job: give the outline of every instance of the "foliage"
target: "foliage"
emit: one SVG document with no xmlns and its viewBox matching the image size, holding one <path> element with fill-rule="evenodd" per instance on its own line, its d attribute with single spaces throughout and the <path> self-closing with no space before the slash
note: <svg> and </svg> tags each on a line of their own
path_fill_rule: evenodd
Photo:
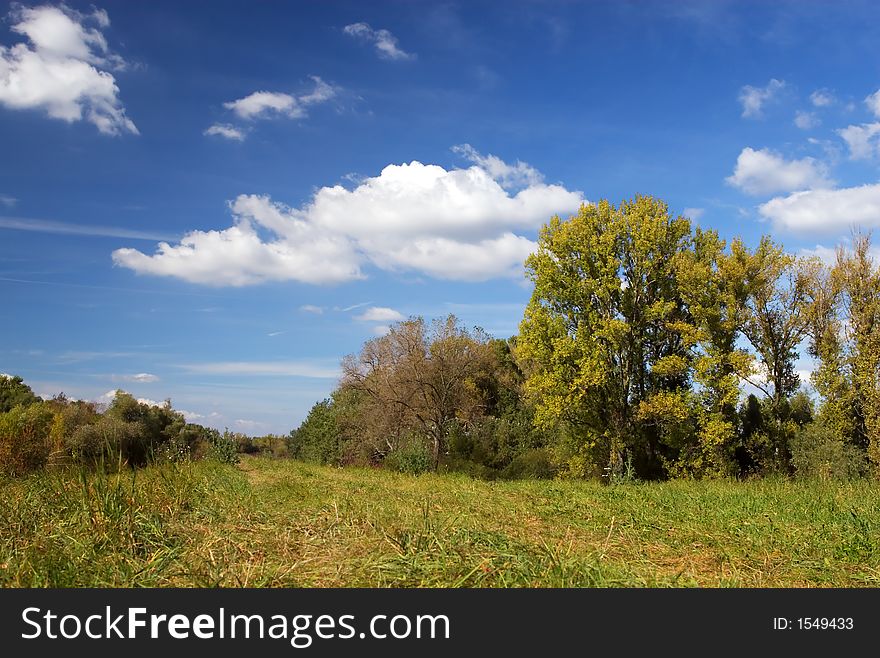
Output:
<svg viewBox="0 0 880 658">
<path fill-rule="evenodd" d="M 340 439 L 340 429 L 337 423 L 337 412 L 339 408 L 334 399 L 328 398 L 313 405 L 306 418 L 297 429 L 291 432 L 290 439 L 292 457 L 306 461 L 324 464 L 339 464 L 342 459 L 342 447 Z"/>
<path fill-rule="evenodd" d="M 211 459 L 215 460 L 222 464 L 235 464 L 239 463 L 240 459 L 234 434 L 227 429 L 222 434 L 218 433 L 211 437 L 208 455 Z"/>
<path fill-rule="evenodd" d="M 429 440 L 434 470 L 447 450 L 447 429 L 452 421 L 469 422 L 482 414 L 485 405 L 476 381 L 484 377 L 491 361 L 492 351 L 488 337 L 479 330 L 471 332 L 460 326 L 456 318 L 451 315 L 444 320 L 436 320 L 429 325 L 420 317 L 401 322 L 391 327 L 387 335 L 369 340 L 359 354 L 347 356 L 342 363 L 343 375 L 340 388 L 355 392 L 357 403 L 347 423 L 357 426 L 361 441 L 366 443 L 374 453 L 383 456 L 390 454 L 400 447 L 414 431 Z"/>
<path fill-rule="evenodd" d="M 0 415 L 0 472 L 15 475 L 20 475 L 42 468 L 47 462 L 51 449 L 50 433 L 52 428 L 53 414 L 47 403 L 40 402 L 27 406 L 19 405 Z"/>
<path fill-rule="evenodd" d="M 791 440 L 792 461 L 798 477 L 815 478 L 825 481 L 830 480 L 843 480 L 855 478 L 865 474 L 868 464 L 864 454 L 853 445 L 843 441 L 823 420 L 805 426 L 798 431 Z"/>
<path fill-rule="evenodd" d="M 17 406 L 28 406 L 39 402 L 40 398 L 36 396 L 28 385 L 24 384 L 23 379 L 19 376 L 11 376 L 4 374 L 0 374 L 0 413 L 5 413 Z"/>
<path fill-rule="evenodd" d="M 563 422 L 578 445 L 577 458 L 586 461 L 580 469 L 593 471 L 607 467 L 616 474 L 623 471 L 627 454 L 633 457 L 642 476 L 657 477 L 674 451 L 680 412 L 688 406 L 690 375 L 686 335 L 694 330 L 675 273 L 677 258 L 689 245 L 692 230 L 687 218 L 671 216 L 664 202 L 648 197 L 637 197 L 616 207 L 605 201 L 584 206 L 566 222 L 555 216 L 540 232 L 538 250 L 526 260 L 527 272 L 536 285 L 520 328 L 519 350 L 527 365 L 526 390 L 537 403 L 537 421 L 547 427 Z M 674 409 L 672 417 L 662 413 Z"/>
<path fill-rule="evenodd" d="M 414 475 L 427 472 L 433 469 L 434 464 L 432 451 L 420 437 L 416 435 L 409 437 L 385 457 L 385 466 L 397 472 Z"/>
</svg>

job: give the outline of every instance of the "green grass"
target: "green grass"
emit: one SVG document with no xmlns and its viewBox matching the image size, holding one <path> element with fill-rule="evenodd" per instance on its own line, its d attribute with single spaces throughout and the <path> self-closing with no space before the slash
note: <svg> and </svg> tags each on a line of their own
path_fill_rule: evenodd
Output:
<svg viewBox="0 0 880 658">
<path fill-rule="evenodd" d="M 880 582 L 880 500 L 875 482 L 810 483 L 781 480 L 603 485 L 597 483 L 560 481 L 485 482 L 454 475 L 405 476 L 377 469 L 336 469 L 283 460 L 247 458 L 237 468 L 210 462 L 160 466 L 109 476 L 51 473 L 0 481 L 0 584 L 7 586 L 184 586 L 599 587 L 732 586 L 736 587 L 877 586 Z"/>
</svg>

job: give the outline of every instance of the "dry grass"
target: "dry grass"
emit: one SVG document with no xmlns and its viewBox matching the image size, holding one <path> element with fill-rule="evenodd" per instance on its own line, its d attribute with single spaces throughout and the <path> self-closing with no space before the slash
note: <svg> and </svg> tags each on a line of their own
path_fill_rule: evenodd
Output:
<svg viewBox="0 0 880 658">
<path fill-rule="evenodd" d="M 826 484 L 770 480 L 751 482 L 679 482 L 606 486 L 594 483 L 546 481 L 484 482 L 451 475 L 404 476 L 376 469 L 335 469 L 282 460 L 247 458 L 237 468 L 208 462 L 147 468 L 135 474 L 84 477 L 74 474 L 47 474 L 0 483 L 0 583 L 9 586 L 45 586 L 424 587 L 698 586 L 705 587 L 876 586 L 880 580 L 880 504 L 874 482 Z"/>
</svg>

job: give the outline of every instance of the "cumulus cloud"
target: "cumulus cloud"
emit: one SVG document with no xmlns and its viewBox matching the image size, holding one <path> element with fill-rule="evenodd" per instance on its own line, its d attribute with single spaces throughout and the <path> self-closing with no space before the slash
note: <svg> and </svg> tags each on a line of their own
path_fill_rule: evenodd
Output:
<svg viewBox="0 0 880 658">
<path fill-rule="evenodd" d="M 809 98 L 814 107 L 826 107 L 834 103 L 835 100 L 833 95 L 828 90 L 820 89 L 812 92 Z"/>
<path fill-rule="evenodd" d="M 337 283 L 365 277 L 362 269 L 367 263 L 389 271 L 410 270 L 441 279 L 478 280 L 521 275 L 523 260 L 535 249 L 535 242 L 515 232 L 536 230 L 553 215 L 575 212 L 584 200 L 581 192 L 543 183 L 537 171 L 524 177 L 521 172 L 532 169 L 523 163 L 508 165 L 472 151 L 472 156 L 480 162 L 466 169 L 450 169 L 419 162 L 386 166 L 378 176 L 367 178 L 351 191 L 339 185 L 319 189 L 308 203 L 299 208 L 289 208 L 266 196 L 242 195 L 230 204 L 234 220 L 233 226 L 223 230 L 189 232 L 176 245 L 162 242 L 151 256 L 131 248 L 119 249 L 112 254 L 115 263 L 141 273 L 176 277 L 196 283 L 239 286 L 274 280 L 291 280 L 309 283 Z M 511 180 L 511 172 L 519 171 L 519 184 L 529 184 L 515 193 L 504 188 Z"/>
<path fill-rule="evenodd" d="M 827 168 L 820 162 L 811 157 L 788 161 L 774 151 L 767 149 L 755 150 L 746 146 L 739 155 L 733 175 L 725 179 L 727 183 L 751 195 L 758 195 L 826 187 L 832 185 L 827 176 Z"/>
<path fill-rule="evenodd" d="M 880 88 L 877 91 L 865 98 L 864 102 L 868 107 L 871 112 L 877 117 L 880 118 Z"/>
<path fill-rule="evenodd" d="M 323 103 L 333 98 L 337 93 L 337 88 L 327 83 L 317 76 L 311 76 L 315 86 L 312 92 L 299 96 L 295 96 L 287 93 L 264 91 L 257 91 L 243 98 L 224 103 L 224 107 L 233 111 L 240 119 L 251 120 L 280 115 L 295 119 L 307 116 L 307 108 L 312 105 Z"/>
<path fill-rule="evenodd" d="M 323 314 L 324 310 L 323 307 L 307 304 L 308 305 L 303 305 L 298 308 L 302 312 L 314 314 L 319 315 Z"/>
<path fill-rule="evenodd" d="M 826 233 L 854 227 L 873 228 L 880 227 L 880 184 L 868 184 L 856 187 L 836 189 L 814 190 L 796 192 L 788 196 L 775 198 L 759 206 L 759 213 L 780 228 L 796 232 Z"/>
<path fill-rule="evenodd" d="M 115 77 L 105 69 L 122 70 L 125 66 L 124 60 L 109 51 L 107 41 L 100 30 L 110 26 L 106 11 L 98 10 L 86 15 L 61 5 L 60 7 L 44 6 L 30 8 L 15 6 L 11 15 L 12 31 L 25 37 L 27 41 L 10 47 L 0 46 L 0 104 L 11 109 L 42 109 L 52 118 L 72 122 L 85 119 L 97 127 L 102 134 L 112 135 L 126 133 L 139 134 L 135 124 L 126 116 Z M 98 27 L 86 27 L 90 22 Z"/>
<path fill-rule="evenodd" d="M 838 135 L 846 142 L 850 153 L 850 158 L 854 160 L 865 159 L 870 159 L 880 153 L 880 122 L 857 125 L 851 125 L 843 129 L 837 130 Z"/>
<path fill-rule="evenodd" d="M 794 123 L 797 128 L 804 130 L 809 130 L 819 126 L 821 122 L 815 113 L 804 111 L 797 111 L 795 115 Z"/>
<path fill-rule="evenodd" d="M 243 141 L 245 136 L 242 130 L 229 124 L 222 124 L 216 123 L 205 130 L 203 134 L 207 136 L 218 136 L 226 139 L 238 141 Z"/>
<path fill-rule="evenodd" d="M 398 47 L 398 39 L 389 31 L 385 29 L 374 30 L 369 24 L 361 22 L 346 25 L 343 29 L 344 33 L 348 35 L 373 44 L 379 57 L 394 60 L 402 60 L 415 59 L 415 54 L 407 53 Z"/>
<path fill-rule="evenodd" d="M 366 322 L 392 322 L 405 320 L 405 316 L 399 312 L 391 308 L 385 307 L 371 307 L 362 314 L 356 317 L 355 319 Z"/>
<path fill-rule="evenodd" d="M 771 79 L 765 87 L 756 87 L 748 85 L 742 87 L 740 91 L 739 100 L 743 107 L 742 118 L 760 118 L 763 114 L 763 110 L 765 105 L 775 99 L 777 95 L 785 86 L 785 82 L 775 79 Z"/>
</svg>

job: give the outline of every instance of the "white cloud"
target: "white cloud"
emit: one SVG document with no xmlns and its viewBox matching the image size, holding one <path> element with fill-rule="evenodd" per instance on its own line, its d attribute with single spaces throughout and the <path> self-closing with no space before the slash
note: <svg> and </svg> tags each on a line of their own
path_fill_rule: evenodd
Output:
<svg viewBox="0 0 880 658">
<path fill-rule="evenodd" d="M 760 118 L 763 114 L 764 105 L 773 100 L 776 96 L 785 86 L 785 82 L 775 79 L 771 79 L 765 87 L 755 87 L 748 85 L 742 87 L 740 91 L 739 100 L 743 108 L 742 117 L 747 118 Z"/>
<path fill-rule="evenodd" d="M 302 208 L 289 208 L 265 196 L 239 196 L 230 206 L 235 219 L 233 227 L 217 231 L 191 231 L 175 246 L 163 241 L 152 257 L 134 249 L 119 249 L 112 254 L 115 263 L 141 273 L 178 277 L 198 284 L 238 286 L 273 280 L 292 280 L 310 283 L 335 283 L 363 278 L 362 267 L 369 263 L 388 271 L 411 270 L 442 279 L 477 280 L 521 275 L 524 258 L 535 249 L 535 242 L 514 232 L 536 230 L 553 215 L 575 212 L 584 200 L 581 192 L 539 182 L 539 173 L 530 174 L 528 186 L 513 194 L 500 184 L 511 179 L 510 172 L 532 170 L 522 162 L 511 166 L 471 151 L 482 162 L 465 169 L 450 169 L 418 162 L 386 166 L 378 176 L 366 179 L 352 191 L 339 185 L 320 188 Z"/>
<path fill-rule="evenodd" d="M 121 381 L 143 383 L 152 383 L 161 380 L 158 376 L 148 373 L 136 373 L 138 374 L 118 375 L 113 375 L 112 378 L 115 381 Z"/>
<path fill-rule="evenodd" d="M 880 153 L 880 122 L 857 125 L 851 125 L 845 128 L 836 131 L 841 138 L 847 143 L 850 153 L 850 158 L 854 160 L 863 159 L 869 159 Z"/>
<path fill-rule="evenodd" d="M 705 208 L 695 207 L 686 207 L 683 211 L 683 215 L 697 222 L 705 213 Z"/>
<path fill-rule="evenodd" d="M 812 91 L 810 98 L 811 103 L 816 107 L 826 107 L 834 103 L 835 99 L 831 92 L 823 89 Z"/>
<path fill-rule="evenodd" d="M 109 52 L 106 40 L 98 28 L 87 28 L 84 24 L 90 21 L 105 29 L 110 23 L 105 11 L 96 10 L 91 14 L 83 14 L 63 6 L 59 7 L 44 6 L 32 8 L 15 6 L 11 15 L 13 32 L 23 35 L 30 43 L 19 43 L 10 47 L 0 46 L 0 104 L 12 109 L 42 109 L 52 118 L 73 122 L 85 119 L 96 126 L 101 133 L 115 135 L 126 132 L 139 134 L 135 124 L 128 118 L 118 97 L 119 89 L 112 74 L 103 69 L 122 69 L 126 65 L 119 56 Z"/>
<path fill-rule="evenodd" d="M 308 304 L 306 305 L 299 306 L 299 310 L 306 313 L 310 313 L 318 315 L 322 315 L 324 311 L 323 307 Z"/>
<path fill-rule="evenodd" d="M 233 111 L 242 119 L 254 119 L 273 113 L 284 114 L 292 118 L 298 118 L 304 116 L 305 112 L 294 96 L 285 93 L 258 91 L 240 99 L 224 103 L 224 107 Z"/>
<path fill-rule="evenodd" d="M 880 118 L 880 88 L 877 91 L 865 98 L 864 102 L 868 107 L 871 112 L 877 117 Z"/>
<path fill-rule="evenodd" d="M 317 76 L 311 76 L 315 86 L 312 92 L 298 97 L 287 93 L 263 91 L 258 91 L 240 99 L 224 103 L 224 107 L 231 110 L 242 119 L 250 120 L 267 117 L 273 115 L 281 115 L 291 118 L 304 118 L 307 114 L 306 107 L 325 102 L 336 96 L 338 88 L 327 83 Z"/>
<path fill-rule="evenodd" d="M 180 367 L 191 373 L 210 375 L 272 376 L 283 376 L 322 379 L 336 379 L 340 374 L 337 366 L 328 366 L 311 361 L 275 361 L 265 362 L 243 361 L 233 362 L 216 362 L 185 364 Z"/>
<path fill-rule="evenodd" d="M 511 165 L 494 155 L 483 156 L 469 144 L 455 145 L 451 150 L 484 170 L 505 189 L 518 189 L 543 183 L 543 175 L 533 167 L 519 160 L 515 164 Z"/>
<path fill-rule="evenodd" d="M 373 43 L 379 57 L 394 60 L 402 60 L 415 59 L 415 54 L 407 53 L 398 47 L 398 39 L 389 31 L 385 29 L 374 30 L 367 23 L 360 22 L 347 25 L 342 29 L 347 35 Z"/>
<path fill-rule="evenodd" d="M 815 257 L 822 261 L 827 266 L 833 266 L 837 261 L 837 257 L 838 247 L 829 247 L 822 245 L 816 245 L 813 249 L 805 248 L 800 250 L 798 255 L 802 257 Z M 869 251 L 869 256 L 876 262 L 880 262 L 880 246 L 872 246 Z M 841 243 L 845 249 L 848 245 Z"/>
<path fill-rule="evenodd" d="M 7 229 L 49 233 L 65 235 L 75 235 L 109 237 L 148 240 L 164 240 L 173 239 L 170 235 L 155 231 L 142 231 L 119 227 L 72 224 L 50 220 L 45 220 L 29 218 L 0 216 L 0 229 Z"/>
<path fill-rule="evenodd" d="M 12 208 L 17 204 L 18 200 L 14 197 L 8 195 L 0 194 L 0 204 L 8 208 Z"/>
<path fill-rule="evenodd" d="M 153 407 L 161 407 L 165 404 L 146 398 L 137 398 L 136 401 L 142 404 Z"/>
<path fill-rule="evenodd" d="M 377 325 L 372 328 L 372 332 L 375 336 L 380 337 L 387 335 L 391 331 L 391 327 L 388 325 Z"/>
<path fill-rule="evenodd" d="M 405 316 L 396 310 L 386 307 L 371 307 L 362 314 L 354 318 L 365 322 L 392 322 L 405 320 Z"/>
<path fill-rule="evenodd" d="M 821 122 L 815 113 L 804 111 L 797 111 L 795 115 L 794 123 L 797 128 L 804 130 L 809 130 L 819 126 Z"/>
<path fill-rule="evenodd" d="M 205 130 L 203 134 L 207 136 L 217 136 L 232 140 L 243 141 L 245 136 L 243 131 L 229 124 L 221 124 L 214 124 Z"/>
<path fill-rule="evenodd" d="M 775 198 L 759 206 L 759 213 L 764 217 L 773 221 L 777 227 L 797 232 L 829 232 L 853 227 L 874 228 L 880 227 L 880 184 L 869 184 L 857 187 L 796 192 L 786 197 Z"/>
<path fill-rule="evenodd" d="M 810 157 L 797 160 L 787 161 L 779 154 L 768 149 L 755 150 L 746 146 L 739 155 L 733 175 L 725 179 L 727 183 L 751 195 L 771 194 L 777 192 L 785 192 L 830 186 L 832 182 L 827 179 L 827 168 L 820 162 Z"/>
</svg>

